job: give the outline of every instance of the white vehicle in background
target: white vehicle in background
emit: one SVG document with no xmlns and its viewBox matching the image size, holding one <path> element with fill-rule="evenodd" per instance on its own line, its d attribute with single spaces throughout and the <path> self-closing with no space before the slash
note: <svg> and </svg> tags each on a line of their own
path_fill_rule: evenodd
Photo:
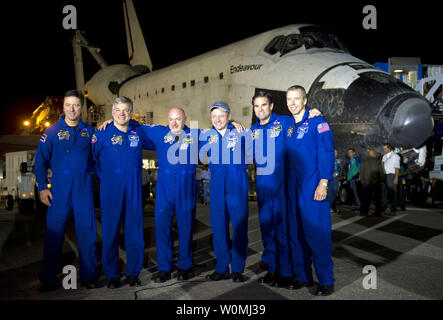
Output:
<svg viewBox="0 0 443 320">
<path fill-rule="evenodd" d="M 29 151 L 10 152 L 5 154 L 4 173 L 0 180 L 1 197 L 5 204 L 6 209 L 10 212 L 13 208 L 15 203 L 17 201 L 19 213 L 35 212 L 40 213 L 45 207 L 40 201 L 38 194 L 38 190 L 33 172 L 36 150 L 27 150 Z"/>
</svg>

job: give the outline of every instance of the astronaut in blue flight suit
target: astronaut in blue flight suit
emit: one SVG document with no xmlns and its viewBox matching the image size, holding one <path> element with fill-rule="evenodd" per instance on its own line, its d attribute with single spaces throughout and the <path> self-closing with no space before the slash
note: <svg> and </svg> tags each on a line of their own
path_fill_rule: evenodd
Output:
<svg viewBox="0 0 443 320">
<path fill-rule="evenodd" d="M 326 118 L 319 116 L 308 120 L 309 107 L 306 106 L 307 102 L 305 89 L 300 86 L 292 86 L 287 91 L 287 105 L 294 118 L 293 127 L 289 129 L 287 142 L 289 162 L 288 201 L 289 208 L 288 213 L 290 243 L 294 273 L 296 277 L 292 288 L 296 289 L 313 285 L 313 281 L 311 265 L 313 260 L 317 277 L 319 284 L 314 294 L 321 296 L 330 295 L 334 291 L 333 262 L 331 257 L 332 251 L 331 226 L 329 204 L 327 197 L 327 183 L 332 177 L 334 166 L 334 142 L 332 132 Z"/>
<path fill-rule="evenodd" d="M 214 281 L 231 278 L 235 282 L 241 282 L 245 281 L 243 274 L 247 257 L 248 245 L 247 231 L 248 227 L 248 184 L 246 150 L 246 135 L 238 132 L 229 121 L 231 117 L 229 106 L 223 102 L 216 102 L 210 108 L 211 120 L 213 125 L 212 129 L 201 132 L 199 142 L 199 157 L 202 162 L 206 163 L 205 156 L 209 157 L 209 166 L 211 175 L 210 186 L 210 218 L 213 235 L 213 245 L 217 262 L 214 272 L 205 278 Z M 232 242 L 230 238 L 230 221 L 233 228 Z M 232 276 L 230 274 L 229 265 L 231 265 Z"/>
<path fill-rule="evenodd" d="M 272 286 L 287 287 L 292 281 L 292 270 L 289 257 L 289 246 L 287 234 L 287 219 L 285 190 L 286 172 L 286 134 L 291 121 L 291 117 L 278 115 L 272 111 L 274 106 L 271 95 L 267 92 L 259 91 L 252 99 L 253 109 L 257 118 L 256 123 L 252 125 L 251 131 L 254 149 L 254 158 L 257 169 L 256 189 L 259 212 L 259 217 L 263 246 L 262 261 L 267 267 L 267 274 L 258 281 Z"/>
<path fill-rule="evenodd" d="M 100 180 L 100 192 L 102 235 L 102 257 L 103 269 L 108 281 L 108 288 L 118 288 L 121 284 L 118 263 L 119 253 L 120 225 L 124 224 L 125 249 L 127 258 L 126 273 L 126 282 L 131 286 L 140 285 L 141 283 L 138 277 L 143 265 L 144 255 L 143 220 L 142 187 L 142 149 L 154 149 L 152 142 L 148 139 L 139 125 L 133 126 L 129 121 L 132 114 L 132 101 L 125 97 L 119 97 L 114 100 L 112 111 L 114 122 L 103 131 L 97 131 L 92 140 L 92 151 L 97 163 L 97 169 Z"/>
<path fill-rule="evenodd" d="M 168 114 L 168 126 L 153 125 L 155 126 L 144 125 L 140 127 L 154 144 L 157 152 L 159 170 L 156 191 L 155 214 L 155 232 L 157 252 L 157 263 L 159 272 L 153 276 L 154 282 L 161 283 L 171 279 L 173 246 L 172 228 L 174 215 L 176 214 L 179 240 L 179 253 L 177 279 L 182 280 L 187 280 L 193 277 L 192 265 L 193 261 L 192 244 L 193 228 L 196 210 L 196 166 L 198 162 L 198 129 L 191 129 L 185 125 L 186 116 L 182 108 L 171 108 Z"/>
<path fill-rule="evenodd" d="M 91 151 L 91 139 L 95 129 L 80 120 L 84 96 L 78 91 L 72 90 L 65 93 L 63 104 L 64 113 L 57 123 L 47 129 L 40 139 L 35 160 L 34 171 L 38 185 L 41 201 L 48 206 L 46 221 L 46 227 L 44 251 L 40 276 L 41 286 L 39 292 L 47 292 L 56 289 L 56 280 L 60 265 L 60 261 L 67 220 L 73 212 L 75 229 L 79 247 L 79 258 L 81 285 L 88 288 L 95 288 L 97 275 L 96 230 L 96 220 L 93 197 L 92 174 L 94 167 Z M 48 167 L 52 172 L 51 189 L 48 188 Z"/>
</svg>

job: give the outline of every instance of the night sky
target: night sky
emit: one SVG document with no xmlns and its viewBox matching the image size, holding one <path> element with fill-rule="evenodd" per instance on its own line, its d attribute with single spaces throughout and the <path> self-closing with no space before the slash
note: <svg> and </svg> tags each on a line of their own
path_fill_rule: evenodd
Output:
<svg viewBox="0 0 443 320">
<path fill-rule="evenodd" d="M 437 1 L 432 1 L 428 7 L 420 7 L 418 2 L 391 2 L 371 1 L 346 3 L 337 1 L 329 1 L 327 5 L 320 1 L 271 1 L 263 3 L 240 1 L 207 1 L 203 3 L 192 1 L 151 1 L 133 0 L 154 67 L 158 69 L 259 33 L 290 24 L 303 23 L 314 23 L 330 28 L 339 36 L 353 55 L 370 63 L 385 62 L 391 56 L 420 57 L 425 64 L 443 64 L 443 55 L 441 51 L 441 10 L 436 7 Z M 75 87 L 75 80 L 71 40 L 74 31 L 63 29 L 63 6 L 70 4 L 77 8 L 79 30 L 85 31 L 87 37 L 93 44 L 101 49 L 101 54 L 109 64 L 128 63 L 122 4 L 120 0 L 96 1 L 62 1 L 13 1 L 2 8 L 1 30 L 2 34 L 2 83 L 4 90 L 0 105 L 2 113 L 0 134 L 12 134 L 42 101 L 48 95 L 61 95 L 66 91 Z M 365 30 L 362 26 L 363 15 L 362 10 L 365 4 L 374 4 L 377 9 L 377 30 Z M 86 81 L 100 68 L 85 49 L 83 53 Z"/>
</svg>

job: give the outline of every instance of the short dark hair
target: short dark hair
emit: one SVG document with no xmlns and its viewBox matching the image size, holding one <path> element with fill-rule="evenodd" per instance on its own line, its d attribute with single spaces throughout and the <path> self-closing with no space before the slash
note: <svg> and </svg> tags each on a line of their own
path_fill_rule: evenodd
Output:
<svg viewBox="0 0 443 320">
<path fill-rule="evenodd" d="M 305 88 L 302 86 L 298 85 L 294 85 L 290 87 L 287 90 L 287 92 L 291 91 L 300 90 L 302 94 L 303 98 L 307 98 L 307 94 Z"/>
<path fill-rule="evenodd" d="M 348 151 L 353 151 L 355 153 L 356 152 L 354 148 L 349 148 Z"/>
<path fill-rule="evenodd" d="M 268 92 L 264 91 L 260 90 L 262 91 L 258 91 L 252 98 L 252 104 L 254 107 L 254 102 L 256 98 L 267 98 L 269 105 L 273 103 L 272 94 Z"/>
<path fill-rule="evenodd" d="M 82 106 L 84 103 L 84 96 L 80 90 L 77 90 L 73 89 L 75 90 L 70 90 L 65 92 L 63 98 L 69 97 L 73 96 L 79 98 L 81 102 Z"/>
<path fill-rule="evenodd" d="M 386 142 L 382 145 L 388 147 L 390 151 L 391 150 L 392 152 L 393 148 L 393 147 L 390 143 Z"/>
</svg>

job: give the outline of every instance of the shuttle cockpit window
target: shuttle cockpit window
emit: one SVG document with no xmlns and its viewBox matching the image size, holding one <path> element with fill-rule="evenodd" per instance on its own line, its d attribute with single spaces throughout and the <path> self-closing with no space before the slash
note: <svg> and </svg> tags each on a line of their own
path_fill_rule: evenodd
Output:
<svg viewBox="0 0 443 320">
<path fill-rule="evenodd" d="M 272 55 L 280 51 L 280 57 L 303 46 L 304 45 L 306 49 L 317 48 L 330 48 L 347 52 L 349 52 L 338 37 L 322 27 L 316 26 L 308 26 L 300 28 L 300 34 L 291 34 L 286 36 L 280 35 L 273 38 L 264 49 L 265 52 Z"/>
</svg>

